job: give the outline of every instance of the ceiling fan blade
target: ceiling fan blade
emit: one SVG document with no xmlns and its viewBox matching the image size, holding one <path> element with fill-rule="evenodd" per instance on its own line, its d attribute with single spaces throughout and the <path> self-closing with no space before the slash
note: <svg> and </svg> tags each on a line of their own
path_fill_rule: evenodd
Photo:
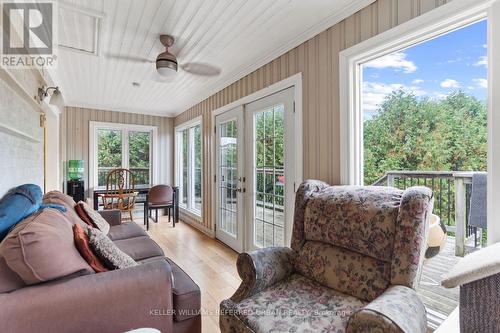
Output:
<svg viewBox="0 0 500 333">
<path fill-rule="evenodd" d="M 106 54 L 106 57 L 110 59 L 122 61 L 128 61 L 140 63 L 154 63 L 154 61 L 152 61 L 146 58 L 137 57 L 133 56 L 125 56 L 113 54 Z"/>
<path fill-rule="evenodd" d="M 187 63 L 183 64 L 180 66 L 185 72 L 196 75 L 210 77 L 219 75 L 221 73 L 221 69 L 215 66 L 209 64 L 198 62 L 190 62 L 192 63 Z"/>
</svg>

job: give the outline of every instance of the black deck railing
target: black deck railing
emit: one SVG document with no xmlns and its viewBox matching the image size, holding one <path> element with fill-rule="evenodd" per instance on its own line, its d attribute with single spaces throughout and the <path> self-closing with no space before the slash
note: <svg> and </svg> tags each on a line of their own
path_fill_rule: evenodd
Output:
<svg viewBox="0 0 500 333">
<path fill-rule="evenodd" d="M 477 229 L 469 225 L 469 211 L 472 183 L 473 172 L 433 171 L 389 171 L 372 185 L 379 186 L 392 186 L 403 190 L 412 186 L 426 186 L 433 190 L 434 194 L 434 209 L 433 213 L 440 217 L 441 220 L 446 226 L 449 235 L 456 236 L 457 230 L 457 220 L 465 220 L 464 237 L 468 238 L 472 236 L 477 236 Z M 457 194 L 462 197 L 457 198 Z"/>
</svg>

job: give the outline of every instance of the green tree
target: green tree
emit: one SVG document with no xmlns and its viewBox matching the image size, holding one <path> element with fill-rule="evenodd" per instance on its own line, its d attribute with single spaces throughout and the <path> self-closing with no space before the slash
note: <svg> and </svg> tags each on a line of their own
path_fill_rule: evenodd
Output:
<svg viewBox="0 0 500 333">
<path fill-rule="evenodd" d="M 487 116 L 486 105 L 475 98 L 460 91 L 451 94 L 442 100 L 419 99 L 414 95 L 402 90 L 398 90 L 389 95 L 382 104 L 374 117 L 364 121 L 364 175 L 366 184 L 371 184 L 384 175 L 388 171 L 394 170 L 443 171 L 477 171 L 486 170 L 487 144 Z"/>
</svg>

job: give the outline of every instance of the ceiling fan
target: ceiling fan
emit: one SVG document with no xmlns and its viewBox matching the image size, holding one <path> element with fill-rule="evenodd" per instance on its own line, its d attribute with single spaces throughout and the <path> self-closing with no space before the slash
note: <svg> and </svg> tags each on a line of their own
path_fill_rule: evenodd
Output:
<svg viewBox="0 0 500 333">
<path fill-rule="evenodd" d="M 169 48 L 174 44 L 174 38 L 169 35 L 160 35 L 159 39 L 161 43 L 165 48 L 165 51 L 159 54 L 154 61 L 144 58 L 107 54 L 109 58 L 120 60 L 130 61 L 138 63 L 156 63 L 156 71 L 159 75 L 155 77 L 156 81 L 165 82 L 165 78 L 172 78 L 178 71 L 179 67 L 184 71 L 190 74 L 209 77 L 219 75 L 221 71 L 219 68 L 212 65 L 200 62 L 195 62 L 180 64 L 180 66 L 175 55 L 169 52 Z"/>
</svg>

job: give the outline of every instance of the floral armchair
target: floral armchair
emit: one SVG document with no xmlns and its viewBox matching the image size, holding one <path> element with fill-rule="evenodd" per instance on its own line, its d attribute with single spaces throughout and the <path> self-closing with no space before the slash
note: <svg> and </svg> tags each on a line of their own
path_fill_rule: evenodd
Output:
<svg viewBox="0 0 500 333">
<path fill-rule="evenodd" d="M 426 310 L 414 289 L 419 279 L 425 247 L 428 221 L 433 205 L 433 195 L 430 189 L 423 187 L 413 187 L 403 191 L 391 187 L 331 186 L 321 181 L 307 181 L 299 187 L 296 197 L 294 222 L 291 247 L 272 247 L 238 255 L 237 268 L 243 282 L 231 298 L 221 302 L 220 327 L 222 332 L 402 332 L 410 333 L 427 332 Z"/>
</svg>

